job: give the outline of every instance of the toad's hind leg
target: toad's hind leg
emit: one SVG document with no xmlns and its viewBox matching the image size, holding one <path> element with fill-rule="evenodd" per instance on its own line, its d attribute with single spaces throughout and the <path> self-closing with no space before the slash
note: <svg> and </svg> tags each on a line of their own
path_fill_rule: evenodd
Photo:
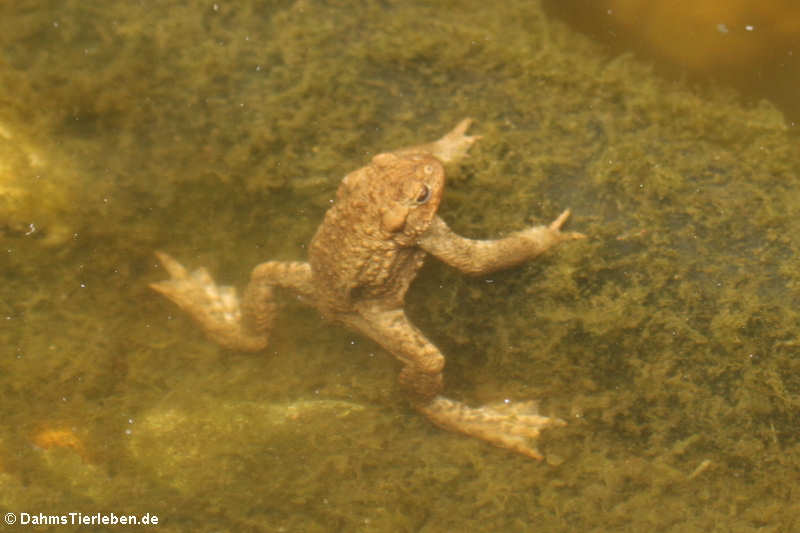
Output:
<svg viewBox="0 0 800 533">
<path fill-rule="evenodd" d="M 401 310 L 376 311 L 363 309 L 357 316 L 348 316 L 344 321 L 380 344 L 405 364 L 399 377 L 400 384 L 410 392 L 415 408 L 426 416 L 435 424 L 444 429 L 472 436 L 538 460 L 543 459 L 533 442 L 545 427 L 565 425 L 563 421 L 538 415 L 532 402 L 504 403 L 473 408 L 460 402 L 443 397 L 439 394 L 442 388 L 442 373 L 444 358 L 436 347 L 409 321 Z"/>
<path fill-rule="evenodd" d="M 429 403 L 417 406 L 418 410 L 424 414 L 435 424 L 444 429 L 464 433 L 538 460 L 543 460 L 542 456 L 532 443 L 544 428 L 563 426 L 565 422 L 557 418 L 544 417 L 539 415 L 533 402 L 502 403 L 474 408 L 442 396 L 438 396 Z"/>
<path fill-rule="evenodd" d="M 150 284 L 152 289 L 167 297 L 198 322 L 211 340 L 226 348 L 247 351 L 257 351 L 266 347 L 271 326 L 277 306 L 274 296 L 274 286 L 286 287 L 304 295 L 310 292 L 310 269 L 307 263 L 271 261 L 257 266 L 253 271 L 241 305 L 234 287 L 218 286 L 204 267 L 190 272 L 171 256 L 162 252 L 155 252 L 161 263 L 170 275 L 170 279 Z"/>
</svg>

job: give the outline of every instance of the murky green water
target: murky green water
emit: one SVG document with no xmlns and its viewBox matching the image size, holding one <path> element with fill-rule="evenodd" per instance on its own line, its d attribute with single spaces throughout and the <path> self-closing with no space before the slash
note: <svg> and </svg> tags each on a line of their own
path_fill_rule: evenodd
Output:
<svg viewBox="0 0 800 533">
<path fill-rule="evenodd" d="M 110 4 L 81 1 L 4 3 L 0 8 L 0 225 L 3 259 L 0 265 L 0 511 L 17 513 L 156 514 L 162 531 L 790 531 L 800 525 L 799 350 L 800 141 L 770 104 L 744 105 L 726 89 L 693 89 L 661 79 L 631 57 L 609 58 L 583 37 L 544 16 L 536 2 L 513 2 L 500 9 L 477 2 L 255 2 Z M 409 293 L 407 313 L 448 356 L 447 393 L 474 405 L 504 398 L 539 399 L 542 412 L 568 419 L 569 426 L 545 433 L 538 445 L 548 461 L 541 463 L 435 428 L 408 407 L 395 381 L 398 365 L 389 354 L 354 333 L 323 323 L 314 312 L 288 300 L 266 352 L 254 355 L 218 350 L 181 313 L 146 287 L 163 276 L 151 251 L 163 248 L 192 267 L 206 265 L 222 283 L 243 285 L 253 265 L 266 259 L 300 259 L 342 176 L 378 151 L 436 138 L 465 116 L 475 117 L 474 132 L 485 136 L 467 160 L 452 170 L 440 215 L 463 235 L 488 238 L 574 210 L 568 227 L 591 238 L 563 246 L 530 265 L 474 280 L 430 260 Z"/>
</svg>

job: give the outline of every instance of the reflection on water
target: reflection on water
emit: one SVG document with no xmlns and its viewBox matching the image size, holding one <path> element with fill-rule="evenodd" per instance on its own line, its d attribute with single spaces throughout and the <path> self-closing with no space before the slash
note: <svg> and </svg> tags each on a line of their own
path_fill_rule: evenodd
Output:
<svg viewBox="0 0 800 533">
<path fill-rule="evenodd" d="M 547 10 L 563 18 L 607 45 L 616 53 L 633 49 L 640 57 L 660 60 L 662 68 L 670 70 L 670 76 L 685 72 L 704 80 L 720 80 L 740 88 L 751 98 L 769 98 L 778 104 L 793 121 L 800 121 L 800 101 L 797 97 L 797 88 L 800 83 L 800 4 L 791 0 L 614 0 L 602 3 L 585 0 L 545 0 Z"/>
</svg>

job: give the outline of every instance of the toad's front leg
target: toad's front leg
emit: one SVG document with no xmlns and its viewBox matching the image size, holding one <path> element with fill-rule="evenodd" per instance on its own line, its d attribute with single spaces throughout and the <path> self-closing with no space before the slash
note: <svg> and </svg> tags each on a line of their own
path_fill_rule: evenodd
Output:
<svg viewBox="0 0 800 533">
<path fill-rule="evenodd" d="M 473 144 L 482 138 L 480 135 L 466 135 L 466 132 L 472 123 L 472 119 L 466 118 L 458 123 L 452 130 L 437 140 L 432 142 L 420 145 L 393 150 L 393 153 L 400 155 L 414 153 L 428 153 L 434 156 L 444 163 L 456 162 L 466 157 L 468 151 Z"/>
<path fill-rule="evenodd" d="M 175 259 L 163 252 L 155 253 L 171 279 L 149 284 L 150 288 L 170 299 L 195 320 L 211 340 L 226 348 L 247 351 L 257 351 L 267 347 L 269 332 L 277 305 L 274 298 L 273 286 L 284 286 L 304 296 L 310 292 L 310 269 L 307 263 L 270 261 L 257 266 L 253 271 L 241 305 L 234 287 L 218 286 L 204 267 L 190 272 Z"/>
<path fill-rule="evenodd" d="M 348 325 L 373 339 L 395 355 L 404 365 L 399 377 L 399 382 L 409 393 L 416 409 L 425 415 L 435 424 L 444 429 L 472 436 L 538 460 L 543 458 L 533 444 L 542 429 L 552 426 L 561 426 L 566 423 L 558 419 L 539 416 L 530 402 L 473 408 L 440 395 L 443 386 L 442 377 L 444 358 L 437 348 L 408 320 L 402 310 L 374 310 L 368 308 L 340 318 Z"/>
<path fill-rule="evenodd" d="M 511 267 L 532 259 L 560 242 L 586 238 L 583 234 L 575 232 L 562 232 L 561 230 L 571 211 L 566 210 L 547 226 L 534 226 L 514 233 L 506 237 L 492 240 L 481 240 L 465 238 L 453 232 L 441 218 L 435 217 L 427 231 L 420 238 L 418 244 L 422 249 L 448 264 L 468 274 L 479 275 Z"/>
</svg>

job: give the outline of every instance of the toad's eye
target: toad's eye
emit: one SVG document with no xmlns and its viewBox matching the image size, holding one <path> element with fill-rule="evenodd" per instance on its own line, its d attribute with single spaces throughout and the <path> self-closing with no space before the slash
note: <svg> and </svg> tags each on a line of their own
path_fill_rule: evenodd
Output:
<svg viewBox="0 0 800 533">
<path fill-rule="evenodd" d="M 430 188 L 426 185 L 423 184 L 422 189 L 416 199 L 417 204 L 422 204 L 426 203 L 429 199 L 431 195 Z"/>
</svg>

